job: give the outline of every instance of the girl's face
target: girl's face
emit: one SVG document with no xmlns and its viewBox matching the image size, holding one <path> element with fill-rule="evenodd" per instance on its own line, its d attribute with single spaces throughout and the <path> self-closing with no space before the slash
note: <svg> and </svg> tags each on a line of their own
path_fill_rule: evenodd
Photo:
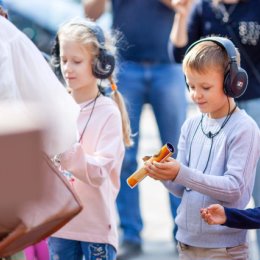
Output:
<svg viewBox="0 0 260 260">
<path fill-rule="evenodd" d="M 90 51 L 85 46 L 78 42 L 74 41 L 65 40 L 61 38 L 60 41 L 60 62 L 62 74 L 68 87 L 74 92 L 81 91 L 87 88 L 89 89 L 95 87 L 96 89 L 96 83 L 97 79 L 93 76 L 92 71 L 92 56 Z"/>
<path fill-rule="evenodd" d="M 223 84 L 224 78 L 223 73 L 219 70 L 215 68 L 211 68 L 202 73 L 198 73 L 197 71 L 189 69 L 185 70 L 186 80 L 189 87 L 190 95 L 194 103 L 198 105 L 199 110 L 203 113 L 208 113 L 208 116 L 212 118 L 220 118 L 226 116 L 229 106 L 228 99 L 224 92 L 223 88 Z"/>
</svg>

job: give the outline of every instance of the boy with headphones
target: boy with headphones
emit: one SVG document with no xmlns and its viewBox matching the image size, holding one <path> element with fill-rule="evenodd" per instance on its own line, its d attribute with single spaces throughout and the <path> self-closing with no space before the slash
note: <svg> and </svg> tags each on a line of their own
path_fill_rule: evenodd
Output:
<svg viewBox="0 0 260 260">
<path fill-rule="evenodd" d="M 193 101 L 198 107 L 202 114 L 192 118 L 188 118 L 182 127 L 178 148 L 178 154 L 177 159 L 169 158 L 165 163 L 150 162 L 145 165 L 150 177 L 156 180 L 161 180 L 169 191 L 182 198 L 177 214 L 176 221 L 178 228 L 176 237 L 179 242 L 178 247 L 180 259 L 201 259 L 248 259 L 248 248 L 246 238 L 246 230 L 231 229 L 224 226 L 209 226 L 200 218 L 200 209 L 218 203 L 226 207 L 245 208 L 250 199 L 254 183 L 256 167 L 260 154 L 260 132 L 255 122 L 247 115 L 245 111 L 238 108 L 234 99 L 245 92 L 247 85 L 247 73 L 239 66 L 239 54 L 232 42 L 224 37 L 210 37 L 199 40 L 190 46 L 185 55 L 183 62 L 183 69 L 190 94 Z"/>
</svg>

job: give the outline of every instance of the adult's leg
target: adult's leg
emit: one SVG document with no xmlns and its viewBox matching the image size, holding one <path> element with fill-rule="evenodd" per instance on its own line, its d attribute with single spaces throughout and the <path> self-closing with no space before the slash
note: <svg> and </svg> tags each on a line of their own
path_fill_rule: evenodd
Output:
<svg viewBox="0 0 260 260">
<path fill-rule="evenodd" d="M 50 259 L 53 260 L 58 260 L 56 259 L 63 260 L 82 260 L 83 256 L 83 253 L 82 253 L 80 241 L 65 239 L 53 237 L 48 238 L 48 244 L 50 255 Z"/>
<path fill-rule="evenodd" d="M 154 112 L 158 126 L 161 140 L 163 144 L 169 142 L 174 146 L 175 150 L 175 157 L 177 153 L 177 146 L 181 127 L 186 117 L 187 103 L 185 93 L 186 87 L 183 74 L 181 68 L 180 64 L 163 64 L 161 65 L 156 65 L 152 67 L 151 89 L 149 95 L 149 96 Z M 171 212 L 174 219 L 177 213 L 177 209 L 180 203 L 180 199 L 169 193 L 170 198 L 170 202 Z M 178 226 L 174 225 L 173 234 L 174 239 L 175 237 Z"/>
<path fill-rule="evenodd" d="M 133 133 L 135 134 L 134 139 L 134 145 L 126 150 L 121 173 L 121 186 L 117 200 L 117 204 L 120 221 L 120 226 L 122 230 L 122 242 L 128 242 L 137 244 L 141 244 L 141 238 L 140 234 L 143 227 L 143 224 L 141 215 L 138 184 L 133 190 L 127 185 L 126 180 L 137 168 L 137 161 L 136 157 L 138 148 L 140 116 L 144 102 L 144 95 L 143 72 L 142 67 L 138 64 L 130 62 L 132 63 L 124 63 L 120 66 L 120 70 L 118 76 L 118 82 L 119 90 L 123 95 L 126 101 Z"/>
</svg>

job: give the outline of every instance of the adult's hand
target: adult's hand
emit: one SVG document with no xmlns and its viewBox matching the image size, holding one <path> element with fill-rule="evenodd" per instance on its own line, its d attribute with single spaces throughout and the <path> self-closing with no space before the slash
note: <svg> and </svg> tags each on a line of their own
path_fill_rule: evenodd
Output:
<svg viewBox="0 0 260 260">
<path fill-rule="evenodd" d="M 189 13 L 193 3 L 193 0 L 173 0 L 171 1 L 172 7 L 175 11 L 177 13 L 181 15 L 183 15 L 187 16 Z"/>
</svg>

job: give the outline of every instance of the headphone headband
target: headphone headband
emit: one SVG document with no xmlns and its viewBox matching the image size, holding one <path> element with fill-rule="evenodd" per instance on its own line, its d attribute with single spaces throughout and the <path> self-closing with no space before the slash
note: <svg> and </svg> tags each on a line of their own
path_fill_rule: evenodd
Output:
<svg viewBox="0 0 260 260">
<path fill-rule="evenodd" d="M 231 62 L 232 61 L 236 61 L 237 54 L 236 52 L 236 48 L 232 41 L 231 41 L 228 39 L 223 37 L 213 36 L 211 37 L 209 37 L 203 38 L 191 44 L 187 50 L 186 51 L 185 55 L 196 45 L 202 42 L 208 41 L 216 43 L 218 46 L 222 47 L 222 49 L 226 51 Z"/>
<path fill-rule="evenodd" d="M 72 24 L 70 25 L 81 25 L 87 27 L 91 32 L 97 39 L 102 49 L 103 47 L 104 49 L 105 41 L 105 37 L 102 28 L 97 24 L 96 23 L 89 20 L 77 19 L 76 19 L 70 23 Z"/>
</svg>

